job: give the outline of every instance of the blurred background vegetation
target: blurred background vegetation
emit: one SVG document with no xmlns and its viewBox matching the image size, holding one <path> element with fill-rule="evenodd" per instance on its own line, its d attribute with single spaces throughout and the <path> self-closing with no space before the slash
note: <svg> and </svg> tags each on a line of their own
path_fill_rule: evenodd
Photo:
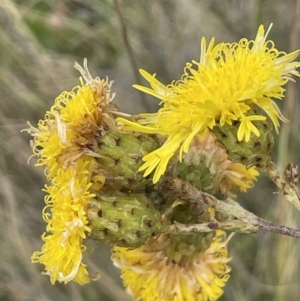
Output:
<svg viewBox="0 0 300 301">
<path fill-rule="evenodd" d="M 0 177 L 0 301 L 34 301 L 67 300 L 88 301 L 131 300 L 123 289 L 118 270 L 110 262 L 110 249 L 100 244 L 94 244 L 94 251 L 88 260 L 93 272 L 101 272 L 100 280 L 84 286 L 73 284 L 52 286 L 47 276 L 41 276 L 42 266 L 29 262 L 32 252 L 41 248 L 40 236 L 46 227 L 41 215 L 44 194 L 41 190 L 45 182 L 42 169 L 34 168 L 34 158 L 27 164 L 31 151 L 29 144 L 30 136 L 20 132 L 29 120 L 34 126 L 53 103 L 55 97 L 65 90 L 71 90 L 78 82 L 79 73 L 73 68 L 73 61 L 81 63 L 86 56 L 92 76 L 107 77 L 115 81 L 113 87 L 117 94 L 115 99 L 122 111 L 133 113 L 157 110 L 158 100 L 141 95 L 130 86 L 141 81 L 137 71 L 140 67 L 152 73 L 157 73 L 157 77 L 166 84 L 175 79 L 179 79 L 186 62 L 199 58 L 200 41 L 202 36 L 209 38 L 215 36 L 217 42 L 233 42 L 243 37 L 254 39 L 259 24 L 274 24 L 269 36 L 280 50 L 291 51 L 300 47 L 300 1 L 260 0 L 170 0 L 160 1 L 134 0 L 128 1 L 100 0 L 0 0 L 0 7 Z M 256 300 L 289 301 L 300 300 L 300 242 L 296 239 L 268 233 L 260 233 L 251 235 L 236 234 L 228 246 L 233 256 L 231 278 L 225 289 L 225 293 L 220 300 Z M 277 188 L 262 174 L 255 187 L 239 198 L 243 206 L 261 217 L 299 228 L 299 214 L 275 192 Z M 275 159 L 281 171 L 288 162 L 300 163 L 299 146 L 300 111 L 298 98 L 300 83 L 299 79 L 297 84 L 288 84 L 286 98 L 280 105 L 290 123 L 282 126 L 280 136 L 276 138 Z"/>
</svg>

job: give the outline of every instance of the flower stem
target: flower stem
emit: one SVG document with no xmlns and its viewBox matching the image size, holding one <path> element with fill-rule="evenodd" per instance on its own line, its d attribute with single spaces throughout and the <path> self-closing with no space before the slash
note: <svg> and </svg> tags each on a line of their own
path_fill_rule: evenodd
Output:
<svg viewBox="0 0 300 301">
<path fill-rule="evenodd" d="M 166 228 L 165 232 L 170 233 L 181 233 L 204 232 L 212 231 L 218 229 L 229 230 L 241 233 L 253 233 L 261 230 L 273 232 L 297 238 L 300 238 L 300 230 L 284 226 L 261 218 L 243 208 L 236 202 L 228 198 L 222 201 L 211 195 L 200 191 L 188 183 L 175 178 L 173 188 L 175 188 L 179 194 L 180 198 L 190 202 L 200 203 L 210 207 L 219 212 L 229 215 L 233 219 L 223 222 L 215 221 L 206 223 L 187 225 L 177 223 Z"/>
</svg>

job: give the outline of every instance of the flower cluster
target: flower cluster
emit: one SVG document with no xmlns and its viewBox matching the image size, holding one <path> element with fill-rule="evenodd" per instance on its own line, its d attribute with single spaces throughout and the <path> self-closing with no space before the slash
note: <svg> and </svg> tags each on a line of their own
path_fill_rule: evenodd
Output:
<svg viewBox="0 0 300 301">
<path fill-rule="evenodd" d="M 91 77 L 85 62 L 83 68 L 75 64 L 86 82 L 68 92 L 63 92 L 35 129 L 31 125 L 28 131 L 33 137 L 33 152 L 38 157 L 37 165 L 45 167 L 45 174 L 50 183 L 44 188 L 47 193 L 43 217 L 47 224 L 46 232 L 42 236 L 44 243 L 42 250 L 34 253 L 31 260 L 44 264 L 45 274 L 49 275 L 52 283 L 73 281 L 84 284 L 92 280 L 82 260 L 86 237 L 100 241 L 113 247 L 112 261 L 122 270 L 122 278 L 129 293 L 138 300 L 170 300 L 181 301 L 188 300 L 215 301 L 222 295 L 224 286 L 229 278 L 229 262 L 231 258 L 227 250 L 228 237 L 219 225 L 226 224 L 227 228 L 233 220 L 231 231 L 236 231 L 237 220 L 232 212 L 219 211 L 209 203 L 194 202 L 184 198 L 172 183 L 182 181 L 199 191 L 225 199 L 236 190 L 244 192 L 252 186 L 258 175 L 258 169 L 262 170 L 269 163 L 273 144 L 272 127 L 278 132 L 279 120 L 286 121 L 273 99 L 282 99 L 284 95 L 284 85 L 295 76 L 300 75 L 296 68 L 300 66 L 300 62 L 293 62 L 299 51 L 288 54 L 277 50 L 272 41 L 267 41 L 263 26 L 260 26 L 255 40 L 242 39 L 238 43 L 214 45 L 214 38 L 206 47 L 206 40 L 202 38 L 200 62 L 187 63 L 182 79 L 165 86 L 152 75 L 141 69 L 141 73 L 150 84 L 151 88 L 135 85 L 137 89 L 159 98 L 162 105 L 158 112 L 141 114 L 133 117 L 124 113 L 120 113 L 112 102 L 111 82 Z M 168 232 L 176 223 L 185 226 L 203 224 L 204 233 L 186 232 Z M 234 201 L 218 201 L 234 209 Z M 115 114 L 123 117 L 115 120 Z M 153 177 L 147 177 L 154 171 Z M 144 175 L 139 172 L 145 170 Z"/>
</svg>

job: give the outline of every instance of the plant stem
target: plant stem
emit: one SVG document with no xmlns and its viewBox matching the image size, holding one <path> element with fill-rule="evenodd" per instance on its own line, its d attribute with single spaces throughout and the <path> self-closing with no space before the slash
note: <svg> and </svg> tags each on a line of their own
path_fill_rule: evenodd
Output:
<svg viewBox="0 0 300 301">
<path fill-rule="evenodd" d="M 261 230 L 273 232 L 297 238 L 300 238 L 300 230 L 284 226 L 261 218 L 243 208 L 236 202 L 228 198 L 222 201 L 211 195 L 200 191 L 188 183 L 175 178 L 174 183 L 174 187 L 179 194 L 180 198 L 189 202 L 197 202 L 210 207 L 217 211 L 233 217 L 235 219 L 223 222 L 215 221 L 207 223 L 188 225 L 177 223 L 166 228 L 166 232 L 171 233 L 181 233 L 204 232 L 209 232 L 218 229 L 229 230 L 242 233 L 253 233 Z"/>
</svg>

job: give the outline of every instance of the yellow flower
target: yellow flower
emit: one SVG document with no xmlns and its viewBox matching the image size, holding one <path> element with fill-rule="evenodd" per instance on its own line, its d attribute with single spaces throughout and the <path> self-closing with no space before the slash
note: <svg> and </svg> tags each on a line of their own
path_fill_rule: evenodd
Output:
<svg viewBox="0 0 300 301">
<path fill-rule="evenodd" d="M 242 39 L 237 43 L 221 43 L 214 46 L 214 38 L 206 48 L 206 38 L 202 38 L 200 62 L 187 63 L 182 79 L 167 86 L 161 83 L 152 75 L 143 70 L 140 71 L 142 75 L 150 84 L 151 88 L 135 85 L 137 89 L 161 99 L 163 106 L 156 114 L 140 114 L 136 123 L 122 118 L 118 119 L 123 125 L 125 130 L 137 131 L 147 133 L 156 133 L 165 136 L 166 140 L 162 147 L 144 157 L 145 164 L 141 166 L 140 170 L 145 170 L 145 176 L 156 170 L 152 181 L 157 182 L 164 172 L 170 159 L 179 148 L 179 157 L 188 151 L 190 143 L 196 134 L 204 135 L 217 124 L 224 125 L 231 124 L 235 121 L 239 122 L 237 137 L 239 141 L 244 140 L 248 142 L 252 133 L 259 137 L 260 133 L 252 121 L 264 121 L 267 117 L 271 119 L 277 132 L 279 127 L 279 120 L 286 121 L 278 107 L 272 99 L 283 99 L 285 90 L 283 87 L 292 76 L 299 76 L 299 72 L 294 69 L 300 66 L 300 62 L 291 62 L 299 55 L 299 50 L 288 54 L 277 50 L 272 41 L 266 41 L 267 34 L 265 34 L 264 27 L 260 26 L 255 40 Z M 252 106 L 256 106 L 266 113 L 251 115 Z"/>
<path fill-rule="evenodd" d="M 44 243 L 42 250 L 34 253 L 31 261 L 44 264 L 46 270 L 45 274 L 49 275 L 52 285 L 57 281 L 66 283 L 72 280 L 81 284 L 88 283 L 91 279 L 86 269 L 86 265 L 82 262 L 86 233 L 90 231 L 86 211 L 91 199 L 94 195 L 90 189 L 94 183 L 93 189 L 100 189 L 105 180 L 102 174 L 92 172 L 96 167 L 95 157 L 99 155 L 91 150 L 97 145 L 97 138 L 110 128 L 115 128 L 114 119 L 110 116 L 110 111 L 114 110 L 114 106 L 110 103 L 113 97 L 110 90 L 111 84 L 107 80 L 93 79 L 88 71 L 85 59 L 84 69 L 75 63 L 75 68 L 79 70 L 86 81 L 86 85 L 81 81 L 81 86 L 77 86 L 71 92 L 64 92 L 56 98 L 55 103 L 45 115 L 44 120 L 40 120 L 37 128 L 31 127 L 27 131 L 34 137 L 33 144 L 33 152 L 38 158 L 36 166 L 45 166 L 45 173 L 51 184 L 44 189 L 47 193 L 45 200 L 46 206 L 43 211 L 43 217 L 47 224 L 46 231 L 42 236 Z"/>
<path fill-rule="evenodd" d="M 223 188 L 227 190 L 225 191 L 230 191 L 237 188 L 241 191 L 244 192 L 249 188 L 253 187 L 254 183 L 254 182 L 259 174 L 259 172 L 255 169 L 257 168 L 252 167 L 248 169 L 242 164 L 233 162 L 231 161 L 229 165 L 227 166 L 224 177 L 221 182 L 221 187 L 225 187 Z"/>
<path fill-rule="evenodd" d="M 111 96 L 111 83 L 97 78 L 93 80 L 88 71 L 85 59 L 84 64 L 85 69 L 81 68 L 76 62 L 75 67 L 81 72 L 88 84 L 84 85 L 81 79 L 81 86 L 74 87 L 72 91 L 66 91 L 62 93 L 56 98 L 55 103 L 45 115 L 44 120 L 40 120 L 37 129 L 31 126 L 28 131 L 34 136 L 33 147 L 33 153 L 38 156 L 37 166 L 45 166 L 46 174 L 49 180 L 54 179 L 61 170 L 73 164 L 81 155 L 86 154 L 93 156 L 98 156 L 90 150 L 97 144 L 96 138 L 109 128 L 115 128 L 114 120 L 109 114 L 110 109 L 116 109 L 110 104 L 114 95 Z"/>
<path fill-rule="evenodd" d="M 211 301 L 216 300 L 222 295 L 224 286 L 228 280 L 230 268 L 227 264 L 231 258 L 228 254 L 226 245 L 229 239 L 225 239 L 225 232 L 218 230 L 209 247 L 201 251 L 194 254 L 188 259 L 175 255 L 177 259 L 171 258 L 167 255 L 168 238 L 162 234 L 159 238 L 153 239 L 140 248 L 132 250 L 120 247 L 115 247 L 112 258 L 114 262 L 122 271 L 122 277 L 127 290 L 132 296 L 138 300 L 151 301 Z"/>
<path fill-rule="evenodd" d="M 46 206 L 43 211 L 43 217 L 47 224 L 46 232 L 42 236 L 44 243 L 41 251 L 36 251 L 32 257 L 32 261 L 41 263 L 45 265 L 46 274 L 50 276 L 51 283 L 53 284 L 57 281 L 66 283 L 72 280 L 81 284 L 84 284 L 91 281 L 90 277 L 85 266 L 82 262 L 82 253 L 85 249 L 83 242 L 86 237 L 85 233 L 90 231 L 86 214 L 87 206 L 94 195 L 88 191 L 91 185 L 88 172 L 91 161 L 88 156 L 83 156 L 76 162 L 77 168 L 72 171 L 61 172 L 56 179 L 60 185 L 56 185 L 46 186 L 46 191 L 48 194 L 45 198 Z M 60 186 L 63 182 L 65 186 Z"/>
</svg>

